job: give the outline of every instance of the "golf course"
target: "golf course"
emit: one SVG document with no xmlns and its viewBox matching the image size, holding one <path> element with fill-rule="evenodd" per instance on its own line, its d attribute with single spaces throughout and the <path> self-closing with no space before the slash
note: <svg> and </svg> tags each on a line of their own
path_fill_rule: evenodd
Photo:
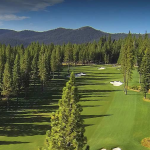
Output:
<svg viewBox="0 0 150 150">
<path fill-rule="evenodd" d="M 70 72 L 79 73 L 83 73 L 87 75 L 76 78 L 76 85 L 78 88 L 79 93 L 81 97 L 79 102 L 83 108 L 82 115 L 84 120 L 85 130 L 85 135 L 87 138 L 87 144 L 90 148 L 90 150 L 99 150 L 103 148 L 110 150 L 115 147 L 119 147 L 123 150 L 148 150 L 141 145 L 141 140 L 147 137 L 150 137 L 150 102 L 143 101 L 143 97 L 142 93 L 131 90 L 128 90 L 128 94 L 126 96 L 123 91 L 124 83 L 120 86 L 114 86 L 109 82 L 114 81 L 119 81 L 123 82 L 123 77 L 119 70 L 117 66 L 109 65 L 90 65 L 88 66 L 82 66 L 70 67 Z M 3 111 L 3 108 L 1 106 L 0 121 L 0 150 L 37 150 L 39 147 L 44 145 L 46 131 L 50 129 L 50 114 L 58 109 L 58 100 L 61 99 L 62 90 L 69 78 L 67 78 L 67 67 L 64 67 L 59 76 L 55 75 L 55 78 L 48 81 L 43 93 L 41 93 L 41 87 L 37 81 L 35 91 L 32 85 L 30 88 L 27 100 L 24 100 L 23 95 L 20 94 L 19 99 L 19 105 L 17 110 L 10 109 L 9 111 Z M 133 74 L 133 79 L 129 82 L 129 86 L 139 85 L 139 76 L 135 67 Z M 102 70 L 98 70 L 98 68 L 102 66 L 106 68 Z M 16 98 L 12 98 L 12 101 L 16 102 Z"/>
</svg>

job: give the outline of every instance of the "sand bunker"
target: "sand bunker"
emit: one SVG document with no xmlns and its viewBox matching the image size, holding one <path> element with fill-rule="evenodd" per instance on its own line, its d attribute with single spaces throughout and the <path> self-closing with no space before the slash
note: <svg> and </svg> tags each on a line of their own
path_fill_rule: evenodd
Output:
<svg viewBox="0 0 150 150">
<path fill-rule="evenodd" d="M 119 81 L 111 81 L 110 84 L 113 84 L 115 86 L 121 86 L 123 83 Z"/>
<path fill-rule="evenodd" d="M 114 148 L 111 150 L 121 150 L 121 148 L 117 147 L 118 148 Z M 103 148 L 100 150 L 108 150 L 104 148 Z"/>
<path fill-rule="evenodd" d="M 114 150 L 121 150 L 121 148 L 117 147 L 118 148 L 111 149 Z"/>
<path fill-rule="evenodd" d="M 87 75 L 85 74 L 81 72 L 82 73 L 75 74 L 75 78 L 78 77 Z M 70 74 L 69 76 L 66 77 L 70 78 Z"/>
<path fill-rule="evenodd" d="M 98 68 L 98 70 L 104 70 L 105 68 L 106 67 L 102 67 Z"/>
<path fill-rule="evenodd" d="M 87 74 L 81 73 L 79 74 L 82 76 L 86 75 Z"/>
</svg>

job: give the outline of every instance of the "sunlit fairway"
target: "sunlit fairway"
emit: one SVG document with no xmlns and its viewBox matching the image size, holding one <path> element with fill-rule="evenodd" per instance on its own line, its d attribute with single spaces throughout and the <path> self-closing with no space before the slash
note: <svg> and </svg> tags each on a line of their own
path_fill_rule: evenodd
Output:
<svg viewBox="0 0 150 150">
<path fill-rule="evenodd" d="M 90 150 L 98 150 L 104 147 L 110 150 L 115 147 L 119 147 L 125 150 L 145 150 L 147 149 L 141 146 L 141 140 L 145 137 L 150 136 L 150 103 L 142 101 L 142 94 L 137 92 L 131 91 L 128 92 L 128 95 L 125 95 L 123 91 L 123 84 L 119 87 L 115 87 L 108 82 L 113 81 L 123 81 L 122 76 L 118 70 L 114 67 L 106 66 L 106 70 L 97 70 L 98 66 L 92 67 L 94 66 L 86 66 L 84 67 L 79 67 L 73 70 L 77 72 L 83 72 L 87 74 L 87 76 L 77 79 L 80 92 L 82 96 L 81 101 L 83 108 L 83 112 L 82 114 L 85 120 L 86 131 L 86 135 L 88 139 L 88 145 L 90 146 Z M 138 85 L 139 78 L 137 73 L 135 69 L 133 76 L 133 81 L 129 84 L 134 85 Z"/>
<path fill-rule="evenodd" d="M 115 147 L 119 147 L 123 150 L 147 150 L 141 144 L 141 140 L 146 137 L 150 137 L 150 102 L 146 102 L 142 100 L 142 94 L 138 92 L 128 91 L 128 95 L 125 95 L 123 91 L 123 85 L 116 87 L 111 84 L 110 85 L 110 81 L 123 81 L 122 75 L 121 75 L 119 70 L 111 65 L 105 65 L 106 69 L 102 70 L 98 70 L 99 66 L 94 65 L 90 66 L 83 66 L 71 67 L 71 71 L 78 73 L 82 72 L 87 74 L 86 75 L 78 78 L 76 78 L 77 84 L 81 97 L 81 101 L 80 103 L 83 107 L 82 117 L 84 118 L 86 130 L 85 135 L 87 136 L 88 142 L 87 144 L 90 146 L 90 150 L 98 150 L 104 147 L 108 150 L 110 150 Z M 45 138 L 45 133 L 49 128 L 50 112 L 57 110 L 57 103 L 60 98 L 62 93 L 62 89 L 67 79 L 63 77 L 65 77 L 67 69 L 65 69 L 60 78 L 50 81 L 46 89 L 44 94 L 40 94 L 41 87 L 37 86 L 35 93 L 31 87 L 30 91 L 29 100 L 23 103 L 28 107 L 19 108 L 19 111 L 1 112 L 0 117 L 0 150 L 37 150 L 38 146 L 43 146 Z M 133 79 L 129 85 L 138 85 L 138 75 L 135 69 L 133 76 Z M 29 108 L 29 103 L 34 100 L 35 104 L 32 103 L 32 107 Z M 21 95 L 20 97 L 20 101 L 24 101 Z"/>
</svg>

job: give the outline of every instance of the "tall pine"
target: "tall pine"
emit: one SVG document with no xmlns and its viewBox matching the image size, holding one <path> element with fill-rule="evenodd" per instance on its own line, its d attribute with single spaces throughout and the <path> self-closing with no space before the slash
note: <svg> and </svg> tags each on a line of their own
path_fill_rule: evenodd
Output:
<svg viewBox="0 0 150 150">
<path fill-rule="evenodd" d="M 9 98 L 12 93 L 12 78 L 10 64 L 8 60 L 5 65 L 3 76 L 2 91 L 1 95 L 2 94 L 6 99 L 7 101 L 7 111 L 9 108 Z"/>
<path fill-rule="evenodd" d="M 49 150 L 82 150 L 82 149 L 86 143 L 86 137 L 84 136 L 85 128 L 84 130 L 83 120 L 81 117 L 82 108 L 81 107 L 78 103 L 79 101 L 78 89 L 77 88 L 75 85 L 75 78 L 73 73 L 72 72 L 70 79 L 66 84 L 66 87 L 63 88 L 63 93 L 62 98 L 59 102 L 59 109 L 54 113 L 52 113 L 51 118 L 51 130 L 48 130 L 46 136 L 47 134 L 46 140 L 46 144 Z"/>
<path fill-rule="evenodd" d="M 144 56 L 143 57 L 141 65 L 141 75 L 142 73 L 141 78 L 141 91 L 143 92 L 144 96 L 144 98 L 146 98 L 146 94 L 150 88 L 150 48 L 147 48 Z"/>
<path fill-rule="evenodd" d="M 20 81 L 20 70 L 19 57 L 17 54 L 14 62 L 13 71 L 13 94 L 17 96 L 17 107 L 18 105 L 18 96 L 20 89 L 21 82 Z"/>
<path fill-rule="evenodd" d="M 123 75 L 124 79 L 124 91 L 126 95 L 127 93 L 128 83 L 132 78 L 132 71 L 134 68 L 134 53 L 132 36 L 130 32 L 129 33 L 123 44 L 121 48 L 120 58 L 121 60 L 120 59 L 121 65 L 121 71 Z"/>
</svg>

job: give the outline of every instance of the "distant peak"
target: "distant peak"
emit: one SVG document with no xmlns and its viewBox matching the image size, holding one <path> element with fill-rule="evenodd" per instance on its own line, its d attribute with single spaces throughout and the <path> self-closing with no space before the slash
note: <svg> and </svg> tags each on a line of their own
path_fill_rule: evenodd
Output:
<svg viewBox="0 0 150 150">
<path fill-rule="evenodd" d="M 84 30 L 82 29 L 92 29 L 97 30 L 89 26 L 85 26 L 78 29 Z"/>
<path fill-rule="evenodd" d="M 55 29 L 65 29 L 67 28 L 60 27 L 58 28 Z"/>
</svg>

